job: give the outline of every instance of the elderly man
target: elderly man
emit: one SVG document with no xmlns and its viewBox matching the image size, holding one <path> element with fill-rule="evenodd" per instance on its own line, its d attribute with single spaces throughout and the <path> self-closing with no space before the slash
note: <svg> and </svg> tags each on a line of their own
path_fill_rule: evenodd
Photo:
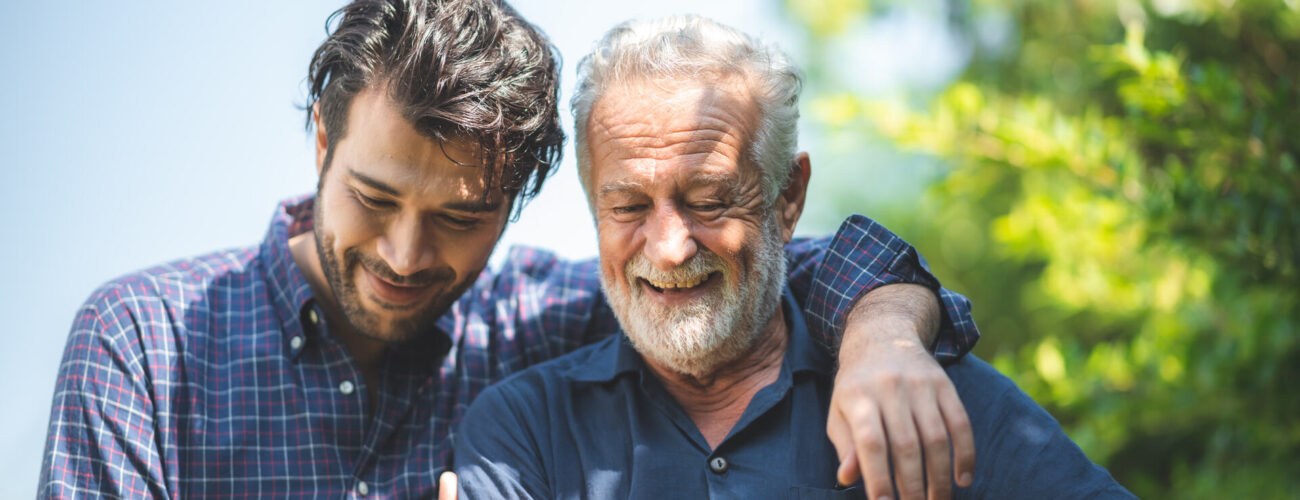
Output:
<svg viewBox="0 0 1300 500">
<path fill-rule="evenodd" d="M 730 29 L 700 18 L 686 17 L 621 25 L 609 32 L 581 66 L 582 81 L 574 101 L 580 168 L 600 237 L 600 280 L 625 335 L 616 336 L 520 374 L 486 391 L 470 408 L 456 440 L 457 471 L 469 498 L 839 498 L 862 497 L 861 488 L 837 488 L 838 451 L 816 427 L 827 420 L 833 374 L 827 355 L 816 348 L 787 285 L 782 245 L 790 239 L 802 210 L 811 169 L 807 153 L 794 154 L 799 79 L 782 54 Z M 1033 498 L 1129 496 L 1104 470 L 1091 463 L 1041 408 L 985 363 L 968 356 L 947 369 L 970 413 L 980 458 L 972 485 L 957 490 L 958 497 Z M 917 487 L 895 492 L 888 475 L 865 478 L 870 498 L 918 498 Z M 930 485 L 930 494 L 944 497 L 950 484 Z"/>
<path fill-rule="evenodd" d="M 513 252 L 498 273 L 483 270 L 508 220 L 538 189 L 558 159 L 562 138 L 556 104 L 558 69 L 545 36 L 499 0 L 355 0 L 337 12 L 333 30 L 314 55 L 309 76 L 319 179 L 316 193 L 288 200 L 277 207 L 261 244 L 170 263 L 113 280 L 95 292 L 77 314 L 60 367 L 38 495 L 43 498 L 428 497 L 438 490 L 438 474 L 451 466 L 451 428 L 483 388 L 507 375 L 610 335 L 617 327 L 600 291 L 594 262 L 564 262 L 539 249 Z M 933 282 L 908 245 L 855 218 L 834 241 L 807 240 L 788 246 L 793 287 L 810 312 L 809 323 L 830 334 L 863 290 L 894 282 Z M 967 350 L 976 336 L 960 298 L 946 293 L 952 323 L 940 335 L 936 354 L 951 357 Z M 862 302 L 870 317 L 873 301 L 911 289 L 902 284 L 872 291 Z M 925 355 L 900 370 L 910 375 L 939 368 Z M 906 324 L 897 331 L 910 336 L 935 334 L 930 326 Z M 850 338 L 862 338 L 869 324 L 850 324 Z"/>
</svg>

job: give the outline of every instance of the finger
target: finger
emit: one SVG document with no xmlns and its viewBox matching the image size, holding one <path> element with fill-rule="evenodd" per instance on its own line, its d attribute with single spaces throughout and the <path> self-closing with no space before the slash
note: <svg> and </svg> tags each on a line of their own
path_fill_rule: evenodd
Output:
<svg viewBox="0 0 1300 500">
<path fill-rule="evenodd" d="M 850 451 L 847 455 L 841 458 L 841 462 L 837 472 L 837 483 L 841 486 L 847 486 L 856 482 L 859 477 L 857 454 Z"/>
<path fill-rule="evenodd" d="M 859 466 L 869 499 L 888 498 L 893 496 L 893 483 L 890 475 L 888 454 L 889 448 L 884 425 L 877 408 L 870 404 L 854 421 L 853 430 L 855 460 Z M 853 484 L 851 481 L 846 483 L 842 481 L 841 484 Z"/>
<path fill-rule="evenodd" d="M 439 500 L 456 500 L 458 492 L 458 482 L 456 474 L 451 471 L 444 471 L 439 478 Z"/>
<path fill-rule="evenodd" d="M 856 456 L 854 452 L 853 438 L 848 424 L 843 417 L 843 413 L 837 410 L 837 406 L 833 401 L 827 424 L 827 435 L 836 451 L 837 456 L 840 457 L 840 465 L 836 472 L 837 482 L 841 485 L 851 485 L 858 479 L 858 470 Z"/>
<path fill-rule="evenodd" d="M 947 500 L 951 498 L 952 471 L 947 430 L 936 400 L 933 391 L 923 391 L 917 395 L 922 399 L 916 401 L 914 416 L 924 451 L 924 461 L 925 465 L 924 476 L 929 500 Z"/>
<path fill-rule="evenodd" d="M 939 390 L 937 401 L 948 431 L 952 444 L 954 473 L 957 485 L 963 487 L 972 485 L 975 470 L 976 452 L 969 418 L 956 392 L 955 388 L 949 379 L 946 384 L 942 384 Z"/>
<path fill-rule="evenodd" d="M 922 451 L 911 409 L 906 400 L 898 399 L 884 413 L 884 426 L 887 433 L 888 449 L 893 462 L 895 484 L 901 500 L 918 500 L 924 497 L 924 489 Z"/>
</svg>

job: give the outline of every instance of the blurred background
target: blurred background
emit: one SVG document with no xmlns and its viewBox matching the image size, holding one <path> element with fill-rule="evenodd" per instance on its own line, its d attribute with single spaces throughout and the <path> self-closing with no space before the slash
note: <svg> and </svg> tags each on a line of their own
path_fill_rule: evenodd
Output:
<svg viewBox="0 0 1300 500">
<path fill-rule="evenodd" d="M 1300 0 L 752 0 L 627 2 L 519 0 L 511 3 L 550 35 L 564 57 L 563 103 L 572 92 L 575 65 L 604 30 L 627 18 L 696 12 L 781 43 L 806 71 L 801 140 L 815 166 L 803 234 L 829 233 L 851 212 L 870 214 L 916 245 L 946 286 L 972 297 L 984 337 L 976 349 L 1055 415 L 1088 454 L 1142 498 L 1293 497 L 1300 487 L 1300 342 L 1295 331 L 1300 324 L 1300 171 Z M 6 322 L 0 384 L 11 409 L 0 413 L 0 498 L 30 498 L 35 490 L 55 374 L 68 327 L 80 302 L 103 281 L 156 263 L 260 241 L 278 200 L 315 189 L 314 163 L 302 111 L 306 65 L 339 1 L 187 3 L 144 0 L 125 4 L 8 2 L 0 22 L 0 165 L 3 169 L 0 315 Z M 497 254 L 514 242 L 545 246 L 571 258 L 595 255 L 594 237 L 569 151 L 558 174 L 509 230 Z"/>
</svg>

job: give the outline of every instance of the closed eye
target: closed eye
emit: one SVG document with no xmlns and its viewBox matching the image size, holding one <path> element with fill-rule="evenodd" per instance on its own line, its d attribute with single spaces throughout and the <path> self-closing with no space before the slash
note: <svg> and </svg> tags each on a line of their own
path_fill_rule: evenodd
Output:
<svg viewBox="0 0 1300 500">
<path fill-rule="evenodd" d="M 395 203 L 391 201 L 378 199 L 365 195 L 353 189 L 352 193 L 355 199 L 364 206 L 372 210 L 388 210 L 396 207 Z"/>
<path fill-rule="evenodd" d="M 441 215 L 440 218 L 450 229 L 465 231 L 473 229 L 477 227 L 481 221 L 481 219 L 460 217 L 449 215 Z"/>
<path fill-rule="evenodd" d="M 639 205 L 630 205 L 616 206 L 612 209 L 615 213 L 620 214 L 633 214 L 642 211 L 645 207 L 645 205 L 637 204 Z"/>
</svg>

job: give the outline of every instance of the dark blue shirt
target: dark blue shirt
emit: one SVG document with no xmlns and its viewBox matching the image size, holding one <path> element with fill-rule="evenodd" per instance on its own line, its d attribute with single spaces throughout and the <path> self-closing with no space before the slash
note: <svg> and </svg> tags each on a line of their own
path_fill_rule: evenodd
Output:
<svg viewBox="0 0 1300 500">
<path fill-rule="evenodd" d="M 777 381 L 759 390 L 726 438 L 712 451 L 695 424 L 662 385 L 623 335 L 615 336 L 523 373 L 485 391 L 469 409 L 456 439 L 457 469 L 465 498 L 678 498 L 684 495 L 717 498 L 846 498 L 862 497 L 861 489 L 835 490 L 836 454 L 824 431 L 834 372 L 833 359 L 813 342 L 788 290 L 782 307 L 790 338 Z"/>
<path fill-rule="evenodd" d="M 778 381 L 758 391 L 726 439 L 712 451 L 691 419 L 652 373 L 622 334 L 524 372 L 486 390 L 468 410 L 455 438 L 456 467 L 464 497 L 477 500 L 499 498 L 864 498 L 862 487 L 835 490 L 836 454 L 825 433 L 833 373 L 831 356 L 813 343 L 787 289 L 783 306 L 790 337 Z M 1051 416 L 992 366 L 969 354 L 946 367 L 970 419 L 978 458 L 973 485 L 954 489 L 954 499 L 1134 498 L 1102 468 L 1092 463 Z"/>
</svg>

